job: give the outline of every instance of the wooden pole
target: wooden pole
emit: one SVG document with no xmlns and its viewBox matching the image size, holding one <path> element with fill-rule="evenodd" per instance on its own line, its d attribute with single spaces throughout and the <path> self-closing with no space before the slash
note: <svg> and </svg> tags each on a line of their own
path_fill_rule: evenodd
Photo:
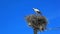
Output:
<svg viewBox="0 0 60 34">
<path fill-rule="evenodd" d="M 37 34 L 37 29 L 34 29 L 34 34 Z"/>
</svg>

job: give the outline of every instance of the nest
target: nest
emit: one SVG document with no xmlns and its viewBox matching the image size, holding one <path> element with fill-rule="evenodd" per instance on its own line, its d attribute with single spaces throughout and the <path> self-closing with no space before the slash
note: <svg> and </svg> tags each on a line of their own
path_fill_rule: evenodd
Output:
<svg viewBox="0 0 60 34">
<path fill-rule="evenodd" d="M 40 30 L 44 30 L 46 28 L 47 22 L 45 17 L 44 16 L 40 16 L 32 15 L 28 15 L 27 17 L 26 15 L 26 20 L 29 26 L 31 26 L 33 28 Z"/>
</svg>

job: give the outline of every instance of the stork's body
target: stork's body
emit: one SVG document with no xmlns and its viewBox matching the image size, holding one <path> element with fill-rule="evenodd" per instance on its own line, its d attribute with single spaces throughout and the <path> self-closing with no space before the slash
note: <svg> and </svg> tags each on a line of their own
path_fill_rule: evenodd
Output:
<svg viewBox="0 0 60 34">
<path fill-rule="evenodd" d="M 35 8 L 33 8 L 33 9 L 37 15 L 42 15 L 41 11 L 39 9 Z"/>
</svg>

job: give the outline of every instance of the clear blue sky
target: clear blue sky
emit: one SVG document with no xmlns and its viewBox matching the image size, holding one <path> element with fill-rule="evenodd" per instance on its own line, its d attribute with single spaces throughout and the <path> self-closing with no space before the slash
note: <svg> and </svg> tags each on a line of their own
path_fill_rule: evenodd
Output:
<svg viewBox="0 0 60 34">
<path fill-rule="evenodd" d="M 33 29 L 27 25 L 26 20 L 25 22 L 24 16 L 25 16 L 29 14 L 34 14 L 34 10 L 33 12 L 32 8 L 36 8 L 40 9 L 43 14 L 48 20 L 48 26 L 46 27 L 55 27 L 60 26 L 60 0 L 0 0 L 0 34 L 33 34 Z M 41 32 L 41 34 L 60 34 L 60 30 L 49 30 L 51 31 L 47 31 Z M 39 34 L 40 32 L 37 33 Z"/>
</svg>

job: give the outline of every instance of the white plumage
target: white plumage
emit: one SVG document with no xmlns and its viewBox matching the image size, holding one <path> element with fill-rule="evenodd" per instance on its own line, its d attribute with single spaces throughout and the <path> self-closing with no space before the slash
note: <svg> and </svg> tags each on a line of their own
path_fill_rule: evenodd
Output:
<svg viewBox="0 0 60 34">
<path fill-rule="evenodd" d="M 38 8 L 33 8 L 33 9 L 37 14 L 41 14 L 40 10 L 36 9 Z"/>
<path fill-rule="evenodd" d="M 40 11 L 38 9 L 34 8 L 32 9 L 35 11 Z"/>
</svg>

